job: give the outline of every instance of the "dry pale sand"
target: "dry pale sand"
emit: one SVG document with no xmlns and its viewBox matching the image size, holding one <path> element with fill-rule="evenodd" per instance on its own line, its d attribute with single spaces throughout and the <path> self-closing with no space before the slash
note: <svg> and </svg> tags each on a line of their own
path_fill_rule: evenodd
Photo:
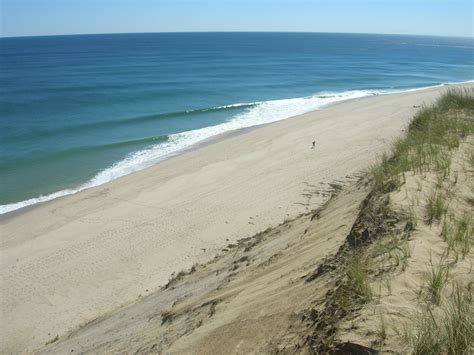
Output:
<svg viewBox="0 0 474 355">
<path fill-rule="evenodd" d="M 446 87 L 390 95 L 371 97 L 343 103 L 234 136 L 163 162 L 156 166 L 86 191 L 51 202 L 1 219 L 1 352 L 27 352 L 39 347 L 56 335 L 61 335 L 86 322 L 157 289 L 169 279 L 171 273 L 209 259 L 226 244 L 251 235 L 322 204 L 327 197 L 309 192 L 328 190 L 328 183 L 338 179 L 342 180 L 366 167 L 404 128 L 416 110 L 415 105 L 433 102 Z M 312 139 L 317 140 L 317 150 L 310 149 Z"/>
<path fill-rule="evenodd" d="M 157 291 L 128 306 L 99 318 L 38 351 L 38 354 L 66 354 L 70 353 L 103 354 L 127 353 L 190 354 L 255 354 L 275 353 L 275 349 L 294 345 L 308 334 L 298 315 L 324 301 L 328 289 L 334 288 L 334 277 L 322 277 L 307 283 L 306 279 L 323 263 L 325 257 L 333 256 L 344 242 L 359 212 L 359 206 L 366 196 L 368 188 L 364 188 L 363 184 L 349 185 L 318 212 L 306 214 L 247 240 L 242 240 L 211 262 L 196 267 L 195 271 L 177 278 L 164 290 Z"/>
</svg>

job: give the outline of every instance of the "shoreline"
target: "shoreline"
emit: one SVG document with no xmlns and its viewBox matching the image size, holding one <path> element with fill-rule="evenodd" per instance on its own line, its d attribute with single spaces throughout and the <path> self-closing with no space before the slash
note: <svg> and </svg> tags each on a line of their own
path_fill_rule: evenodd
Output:
<svg viewBox="0 0 474 355">
<path fill-rule="evenodd" d="M 369 97 L 401 94 L 450 86 L 467 85 L 474 82 L 474 79 L 460 82 L 438 84 L 425 87 L 405 89 L 382 89 L 376 89 L 379 93 L 374 94 L 361 97 L 349 98 L 325 104 L 318 108 L 307 112 L 275 121 L 240 128 L 220 133 L 170 153 L 162 157 L 150 165 L 134 171 L 99 184 L 88 186 L 94 178 L 76 186 L 54 192 L 46 195 L 42 195 L 25 200 L 2 205 L 0 205 L 0 208 L 13 205 L 22 204 L 31 200 L 36 200 L 44 198 L 47 200 L 34 202 L 13 209 L 6 212 L 0 212 L 0 221 L 20 213 L 25 212 L 43 204 L 101 186 L 108 184 L 113 181 L 154 167 L 165 161 L 169 160 L 186 153 L 220 141 L 233 136 L 242 134 L 248 131 L 289 119 L 293 119 L 302 115 L 308 114 L 339 104 Z M 102 170 L 99 174 L 126 159 L 126 157 L 121 160 Z M 60 194 L 59 196 L 50 198 L 52 195 Z M 350 92 L 355 90 L 349 90 L 344 92 Z M 366 89 L 359 89 L 363 91 Z"/>
<path fill-rule="evenodd" d="M 368 167 L 391 142 L 402 133 L 418 106 L 431 102 L 449 87 L 474 88 L 474 84 L 460 84 L 389 95 L 380 95 L 339 102 L 315 111 L 248 130 L 179 155 L 148 168 L 78 193 L 53 200 L 26 211 L 0 220 L 4 232 L 1 239 L 2 261 L 1 277 L 5 290 L 2 299 L 2 317 L 7 325 L 0 328 L 4 352 L 30 351 L 52 338 L 47 334 L 61 334 L 156 290 L 168 280 L 171 274 L 211 259 L 225 246 L 322 205 L 326 200 L 330 182 L 353 175 Z M 309 148 L 313 139 L 317 141 L 316 150 Z M 304 194 L 309 190 L 316 193 L 310 199 Z"/>
</svg>

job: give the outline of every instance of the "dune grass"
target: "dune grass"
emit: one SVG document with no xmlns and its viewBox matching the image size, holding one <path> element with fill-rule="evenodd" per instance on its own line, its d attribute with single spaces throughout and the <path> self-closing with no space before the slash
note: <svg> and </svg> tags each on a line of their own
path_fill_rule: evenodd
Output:
<svg viewBox="0 0 474 355">
<path fill-rule="evenodd" d="M 391 235 L 388 237 L 377 240 L 372 247 L 370 253 L 370 257 L 373 262 L 375 271 L 379 274 L 393 270 L 401 266 L 401 271 L 405 270 L 408 264 L 408 260 L 412 254 L 407 240 L 400 238 L 395 235 Z"/>
<path fill-rule="evenodd" d="M 464 288 L 458 284 L 456 284 L 452 294 L 444 307 L 443 332 L 443 337 L 445 341 L 445 349 L 448 354 L 461 354 L 468 353 L 474 341 L 474 314 L 472 284 L 470 284 Z"/>
<path fill-rule="evenodd" d="M 347 282 L 348 289 L 351 293 L 365 303 L 370 302 L 373 296 L 369 281 L 368 272 L 367 259 L 362 257 L 356 257 L 348 263 L 346 273 L 348 284 Z"/>
<path fill-rule="evenodd" d="M 460 259 L 464 259 L 468 254 L 474 241 L 473 234 L 474 228 L 474 224 L 472 219 L 472 215 L 468 213 L 464 213 L 461 217 L 457 219 L 452 215 L 448 218 L 445 218 L 443 224 L 441 232 L 441 236 L 448 246 L 448 253 L 454 255 L 456 263 Z"/>
<path fill-rule="evenodd" d="M 463 258 L 470 252 L 471 244 L 473 243 L 472 236 L 472 232 L 474 228 L 472 222 L 471 215 L 465 214 L 456 222 L 456 231 L 454 237 L 455 244 L 457 244 L 459 248 L 462 258 Z"/>
<path fill-rule="evenodd" d="M 445 195 L 438 191 L 434 191 L 427 199 L 426 209 L 427 217 L 427 224 L 431 224 L 435 221 L 440 221 L 443 216 L 447 213 L 447 200 Z"/>
<path fill-rule="evenodd" d="M 424 178 L 428 175 L 436 177 L 435 190 L 427 196 L 424 208 L 427 224 L 442 223 L 441 235 L 448 245 L 445 255 L 436 263 L 430 261 L 422 294 L 427 296 L 428 302 L 415 318 L 406 336 L 414 354 L 468 354 L 473 349 L 474 339 L 474 308 L 472 296 L 472 283 L 462 286 L 456 283 L 452 284 L 452 277 L 446 257 L 453 253 L 457 259 L 465 257 L 469 254 L 473 240 L 472 236 L 474 229 L 470 212 L 458 217 L 452 213 L 448 215 L 448 206 L 453 196 L 451 189 L 457 184 L 457 175 L 451 180 L 452 151 L 460 145 L 464 138 L 474 133 L 474 96 L 472 91 L 448 91 L 432 107 L 424 107 L 418 112 L 409 126 L 406 136 L 395 141 L 390 152 L 382 155 L 377 163 L 370 170 L 374 191 L 383 194 L 399 189 L 405 183 L 405 174 L 417 174 Z M 390 238 L 377 242 L 373 250 L 371 263 L 380 264 L 381 272 L 389 271 L 383 263 L 395 261 L 393 266 L 397 266 L 399 257 L 406 262 L 409 256 L 409 248 L 405 254 L 396 239 Z M 470 151 L 467 158 L 469 166 L 474 169 L 474 151 Z M 410 213 L 413 219 L 417 220 L 413 202 Z M 448 297 L 444 298 L 451 283 L 453 292 Z M 421 192 L 421 182 L 417 191 Z"/>
<path fill-rule="evenodd" d="M 429 294 L 429 297 L 432 302 L 437 305 L 440 303 L 441 295 L 442 290 L 444 289 L 448 281 L 449 277 L 449 268 L 443 255 L 438 264 L 434 264 L 430 259 L 430 268 L 428 272 L 426 283 L 426 287 Z"/>
<path fill-rule="evenodd" d="M 444 177 L 449 176 L 451 160 L 450 150 L 457 148 L 464 137 L 474 132 L 474 123 L 464 112 L 474 113 L 474 95 L 467 91 L 447 91 L 437 102 L 434 106 L 422 108 L 415 116 L 409 126 L 407 135 L 396 140 L 393 145 L 390 154 L 383 154 L 378 163 L 372 166 L 370 170 L 375 190 L 383 192 L 389 192 L 399 188 L 404 181 L 404 173 L 411 172 L 421 174 L 430 170 L 434 170 L 442 173 Z"/>
<path fill-rule="evenodd" d="M 415 316 L 413 320 L 413 328 L 407 334 L 407 339 L 412 345 L 414 354 L 443 354 L 458 355 L 469 354 L 474 340 L 474 311 L 472 295 L 472 283 L 465 286 L 455 283 L 453 287 L 452 293 L 438 309 L 434 309 L 429 307 Z"/>
<path fill-rule="evenodd" d="M 473 150 L 468 153 L 468 161 L 471 168 L 474 168 L 474 150 Z"/>
</svg>

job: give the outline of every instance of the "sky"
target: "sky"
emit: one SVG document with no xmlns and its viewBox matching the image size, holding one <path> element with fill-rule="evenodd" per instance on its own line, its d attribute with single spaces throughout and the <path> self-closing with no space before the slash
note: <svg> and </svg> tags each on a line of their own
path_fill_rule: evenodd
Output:
<svg viewBox="0 0 474 355">
<path fill-rule="evenodd" d="M 411 34 L 474 37 L 473 16 L 473 0 L 0 0 L 0 37 L 72 34 L 151 32 L 197 32 L 220 31 L 333 32 Z"/>
</svg>

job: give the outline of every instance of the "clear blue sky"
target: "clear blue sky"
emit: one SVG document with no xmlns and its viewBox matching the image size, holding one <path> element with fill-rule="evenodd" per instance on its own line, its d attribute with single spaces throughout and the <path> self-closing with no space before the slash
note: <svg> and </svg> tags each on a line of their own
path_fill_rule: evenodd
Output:
<svg viewBox="0 0 474 355">
<path fill-rule="evenodd" d="M 0 0 L 1 24 L 1 36 L 49 35 L 62 34 L 147 32 L 239 31 L 280 31 L 384 33 L 417 34 L 473 37 L 473 0 Z"/>
</svg>

